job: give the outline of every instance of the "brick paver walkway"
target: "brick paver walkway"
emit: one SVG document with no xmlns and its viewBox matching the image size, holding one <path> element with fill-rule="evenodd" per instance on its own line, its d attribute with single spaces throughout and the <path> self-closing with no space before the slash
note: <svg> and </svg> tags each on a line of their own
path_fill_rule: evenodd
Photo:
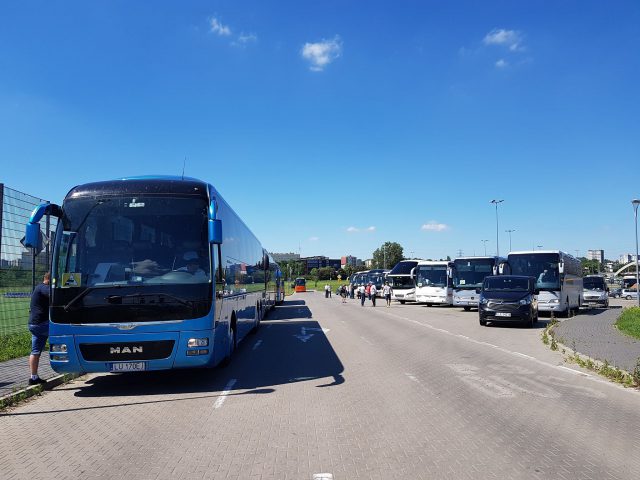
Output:
<svg viewBox="0 0 640 480">
<path fill-rule="evenodd" d="M 640 356 L 640 340 L 628 336 L 617 330 L 614 324 L 622 310 L 618 308 L 612 308 L 607 310 L 599 309 L 583 312 L 579 315 L 565 320 L 555 327 L 556 339 L 568 347 L 597 360 L 606 361 L 610 364 L 630 372 L 633 371 Z"/>
<path fill-rule="evenodd" d="M 29 377 L 28 356 L 1 362 L 0 363 L 0 397 L 4 396 L 27 386 Z M 39 375 L 44 379 L 48 379 L 57 375 L 50 367 L 48 352 L 43 352 L 40 360 L 39 369 Z"/>
</svg>

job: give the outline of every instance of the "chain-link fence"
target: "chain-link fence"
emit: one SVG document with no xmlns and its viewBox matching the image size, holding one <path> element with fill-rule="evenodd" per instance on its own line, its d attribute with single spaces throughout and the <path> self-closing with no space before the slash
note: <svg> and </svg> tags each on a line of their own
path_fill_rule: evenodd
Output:
<svg viewBox="0 0 640 480">
<path fill-rule="evenodd" d="M 31 213 L 36 206 L 47 201 L 7 187 L 0 183 L 0 218 L 1 222 L 0 235 L 0 335 L 15 333 L 26 330 L 28 321 L 30 298 L 34 279 L 36 283 L 40 283 L 45 272 L 49 270 L 51 263 L 51 252 L 49 239 L 53 237 L 57 222 L 55 217 L 46 216 L 40 221 L 41 228 L 45 241 L 41 252 L 36 252 L 35 263 L 32 249 L 25 248 L 20 242 L 25 233 L 25 228 Z"/>
</svg>

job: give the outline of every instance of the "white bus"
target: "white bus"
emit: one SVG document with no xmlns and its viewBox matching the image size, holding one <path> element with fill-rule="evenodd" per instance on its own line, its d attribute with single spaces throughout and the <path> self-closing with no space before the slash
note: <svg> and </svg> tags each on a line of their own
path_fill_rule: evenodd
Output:
<svg viewBox="0 0 640 480">
<path fill-rule="evenodd" d="M 453 262 L 449 261 L 420 261 L 414 269 L 413 274 L 416 286 L 415 294 L 417 303 L 424 303 L 430 306 L 435 304 L 444 305 L 452 305 L 453 301 L 453 286 L 451 274 L 452 274 Z"/>
<path fill-rule="evenodd" d="M 407 301 L 415 302 L 415 284 L 410 272 L 418 265 L 418 260 L 402 260 L 396 264 L 387 276 L 387 280 L 392 288 L 392 299 L 396 300 L 403 304 Z"/>
<path fill-rule="evenodd" d="M 534 251 L 510 252 L 508 256 L 508 264 L 513 275 L 531 276 L 536 278 L 536 288 L 540 290 L 538 297 L 538 307 L 541 312 L 551 312 L 568 316 L 571 311 L 580 307 L 583 294 L 583 284 L 581 262 L 572 256 L 559 250 L 541 250 Z"/>
<path fill-rule="evenodd" d="M 482 288 L 483 282 L 485 277 L 491 275 L 497 275 L 499 270 L 500 265 L 505 263 L 506 259 L 502 257 L 490 256 L 482 256 L 478 257 L 462 257 L 454 259 L 453 278 L 453 306 L 463 307 L 467 311 L 473 308 L 478 308 L 479 295 L 476 290 Z"/>
</svg>

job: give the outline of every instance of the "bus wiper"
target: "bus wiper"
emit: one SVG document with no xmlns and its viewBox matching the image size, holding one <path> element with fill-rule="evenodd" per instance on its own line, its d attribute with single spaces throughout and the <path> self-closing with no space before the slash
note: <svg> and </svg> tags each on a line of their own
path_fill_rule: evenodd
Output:
<svg viewBox="0 0 640 480">
<path fill-rule="evenodd" d="M 86 288 L 75 297 L 68 302 L 63 308 L 65 312 L 68 312 L 71 306 L 77 302 L 82 299 L 91 292 L 97 289 L 106 288 L 121 288 L 127 286 L 123 284 L 114 284 L 116 285 L 102 286 L 95 286 Z"/>
<path fill-rule="evenodd" d="M 121 300 L 125 298 L 141 298 L 153 296 L 156 296 L 160 298 L 166 298 L 177 302 L 183 305 L 190 307 L 192 306 L 193 302 L 170 294 L 162 293 L 134 293 L 136 294 L 120 295 L 111 295 L 106 298 L 111 303 L 116 303 Z"/>
</svg>

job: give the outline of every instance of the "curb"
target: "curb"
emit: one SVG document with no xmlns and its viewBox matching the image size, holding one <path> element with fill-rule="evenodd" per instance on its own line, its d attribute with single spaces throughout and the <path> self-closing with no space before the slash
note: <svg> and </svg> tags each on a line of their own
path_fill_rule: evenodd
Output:
<svg viewBox="0 0 640 480">
<path fill-rule="evenodd" d="M 552 332 L 559 323 L 552 326 L 548 329 L 548 334 L 554 338 L 558 347 L 557 352 L 563 355 L 564 362 L 571 362 L 570 357 L 579 358 L 582 362 L 590 361 L 599 370 L 592 370 L 583 366 L 577 365 L 581 368 L 589 372 L 607 380 L 612 383 L 621 385 L 627 388 L 634 388 L 634 386 L 629 387 L 602 374 L 598 371 L 605 365 L 605 362 L 591 357 L 585 354 L 575 351 L 557 340 Z M 618 367 L 614 364 L 610 364 L 607 360 L 607 366 L 614 368 L 629 377 L 633 379 L 633 374 L 624 369 Z"/>
<path fill-rule="evenodd" d="M 45 380 L 45 384 L 39 385 L 27 386 L 9 394 L 0 397 L 0 411 L 1 411 L 11 406 L 15 406 L 20 402 L 39 394 L 45 391 L 50 390 L 56 387 L 69 382 L 83 375 L 84 374 L 60 374 Z"/>
</svg>

